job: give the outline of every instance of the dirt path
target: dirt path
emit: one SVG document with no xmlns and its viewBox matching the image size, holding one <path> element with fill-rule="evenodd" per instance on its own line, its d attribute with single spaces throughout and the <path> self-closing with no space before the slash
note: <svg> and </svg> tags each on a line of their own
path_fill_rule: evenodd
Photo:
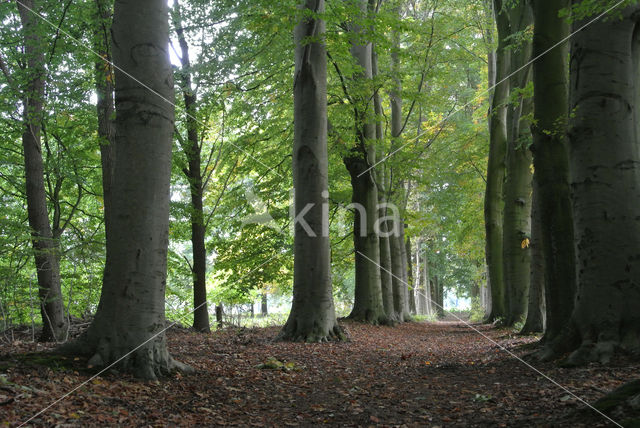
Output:
<svg viewBox="0 0 640 428">
<path fill-rule="evenodd" d="M 172 354 L 178 359 L 195 367 L 198 373 L 150 384 L 112 374 L 96 379 L 34 420 L 37 425 L 87 426 L 91 425 L 156 426 L 179 425 L 302 426 L 328 425 L 335 426 L 614 426 L 592 411 L 576 411 L 584 407 L 567 393 L 504 352 L 497 346 L 460 323 L 444 322 L 435 324 L 411 323 L 392 328 L 345 324 L 353 341 L 341 344 L 296 344 L 271 341 L 279 329 L 240 329 L 204 336 L 184 330 L 169 333 Z M 0 372 L 7 386 L 0 390 L 0 402 L 14 400 L 0 407 L 0 420 L 17 425 L 87 378 L 82 372 L 83 360 L 69 362 L 73 367 L 52 369 L 33 357 L 20 358 L 14 353 L 35 346 L 23 344 L 11 348 L 15 352 L 0 358 Z M 537 368 L 587 401 L 591 401 L 636 375 L 640 366 L 621 361 L 610 367 L 591 366 L 578 369 L 560 369 L 551 364 L 533 363 Z M 525 351 L 520 346 L 536 340 L 509 335 L 507 331 L 477 326 L 484 334 L 521 356 Z M 273 369 L 257 368 L 264 364 L 284 367 Z M 2 345 L 0 353 L 6 354 L 11 349 Z"/>
</svg>

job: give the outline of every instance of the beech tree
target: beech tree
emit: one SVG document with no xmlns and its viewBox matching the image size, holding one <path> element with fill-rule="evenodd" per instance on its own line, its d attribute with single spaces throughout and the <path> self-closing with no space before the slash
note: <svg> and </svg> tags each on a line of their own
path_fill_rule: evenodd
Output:
<svg viewBox="0 0 640 428">
<path fill-rule="evenodd" d="M 507 144 L 507 104 L 510 82 L 504 79 L 508 76 L 510 62 L 508 46 L 509 26 L 508 10 L 504 6 L 502 0 L 494 0 L 493 9 L 497 25 L 498 42 L 495 52 L 495 82 L 502 82 L 495 87 L 492 96 L 489 124 L 490 130 L 490 140 L 485 198 L 486 257 L 488 273 L 488 280 L 491 291 L 491 312 L 488 317 L 489 322 L 504 317 L 506 313 L 505 300 L 503 250 L 503 210 L 502 206 L 503 186 L 505 174 L 505 160 Z"/>
<path fill-rule="evenodd" d="M 503 253 L 505 296 L 505 326 L 524 321 L 527 312 L 530 277 L 531 196 L 532 164 L 530 148 L 531 138 L 530 124 L 532 119 L 533 100 L 529 92 L 531 80 L 531 66 L 527 65 L 531 58 L 532 46 L 528 31 L 533 23 L 532 10 L 528 0 L 521 0 L 508 8 L 508 14 L 511 38 L 521 39 L 519 43 L 511 42 L 509 65 L 510 84 L 509 94 L 506 164 L 504 190 L 503 237 Z"/>
<path fill-rule="evenodd" d="M 295 194 L 295 215 L 301 219 L 295 224 L 294 237 L 294 277 L 292 309 L 279 337 L 285 340 L 312 342 L 343 339 L 344 335 L 337 322 L 333 303 L 330 258 L 328 204 L 327 92 L 327 63 L 324 37 L 326 24 L 321 16 L 324 12 L 324 0 L 306 0 L 301 6 L 301 19 L 295 30 L 294 125 L 293 169 Z"/>
<path fill-rule="evenodd" d="M 620 348 L 632 353 L 640 352 L 640 267 L 637 262 L 640 252 L 640 155 L 638 151 L 640 122 L 638 111 L 640 76 L 640 53 L 637 48 L 639 42 L 640 6 L 634 5 L 621 10 L 620 17 L 615 15 L 596 21 L 576 34 L 571 40 L 571 87 L 570 106 L 572 114 L 569 123 L 570 163 L 577 269 L 577 295 L 568 335 L 561 343 L 556 341 L 556 349 L 566 347 L 574 351 L 568 359 L 569 363 L 580 364 L 592 361 L 607 363 L 615 352 Z M 581 28 L 585 22 L 581 19 L 574 22 L 574 28 Z"/>
<path fill-rule="evenodd" d="M 353 4 L 358 13 L 350 24 L 351 53 L 358 68 L 353 77 L 359 87 L 354 91 L 354 117 L 357 141 L 351 151 L 343 160 L 351 178 L 352 190 L 352 202 L 355 208 L 353 233 L 354 239 L 356 280 L 354 306 L 349 318 L 372 323 L 388 323 L 383 304 L 380 264 L 380 248 L 379 235 L 376 229 L 379 221 L 378 200 L 378 190 L 376 182 L 375 172 L 371 167 L 376 163 L 376 129 L 374 115 L 373 89 L 371 83 L 373 76 L 372 51 L 372 43 L 368 38 L 365 23 L 371 11 L 367 0 L 359 0 Z"/>
<path fill-rule="evenodd" d="M 568 147 L 566 137 L 566 129 L 569 111 L 568 104 L 568 70 L 567 66 L 568 44 L 554 46 L 569 35 L 569 25 L 559 12 L 569 4 L 566 0 L 534 0 L 534 58 L 537 58 L 533 65 L 534 93 L 534 122 L 532 127 L 533 137 L 534 190 L 537 196 L 534 211 L 538 212 L 540 225 L 538 238 L 533 245 L 540 245 L 544 258 L 544 278 L 546 302 L 546 323 L 545 341 L 555 339 L 567 324 L 572 311 L 575 293 L 575 278 L 572 210 L 570 197 Z"/>
<path fill-rule="evenodd" d="M 151 379 L 175 369 L 188 370 L 186 366 L 174 360 L 168 352 L 164 331 L 165 327 L 164 297 L 166 284 L 172 137 L 174 132 L 173 80 L 168 51 L 168 8 L 164 0 L 138 0 L 134 1 L 116 1 L 112 31 L 113 56 L 115 65 L 116 159 L 112 184 L 113 194 L 118 195 L 113 201 L 112 228 L 107 240 L 107 256 L 101 298 L 95 318 L 87 332 L 67 349 L 91 356 L 88 363 L 98 367 L 115 363 L 142 378 Z"/>
</svg>

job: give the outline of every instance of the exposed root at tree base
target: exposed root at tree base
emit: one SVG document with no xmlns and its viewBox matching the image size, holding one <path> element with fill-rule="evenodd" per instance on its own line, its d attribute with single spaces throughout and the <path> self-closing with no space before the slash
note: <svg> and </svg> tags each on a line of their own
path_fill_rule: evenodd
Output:
<svg viewBox="0 0 640 428">
<path fill-rule="evenodd" d="M 193 368 L 172 358 L 168 351 L 164 340 L 153 341 L 137 347 L 117 348 L 110 346 L 107 339 L 100 340 L 97 345 L 93 344 L 83 335 L 75 341 L 60 347 L 58 351 L 67 355 L 82 355 L 88 357 L 88 367 L 98 369 L 102 372 L 111 369 L 121 370 L 143 380 L 155 380 L 179 372 L 187 374 L 195 372 Z"/>
</svg>

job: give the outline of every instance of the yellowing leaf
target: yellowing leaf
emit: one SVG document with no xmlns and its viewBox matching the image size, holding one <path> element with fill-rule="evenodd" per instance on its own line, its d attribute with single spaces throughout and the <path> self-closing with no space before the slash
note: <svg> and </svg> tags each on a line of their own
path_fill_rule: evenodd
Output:
<svg viewBox="0 0 640 428">
<path fill-rule="evenodd" d="M 521 244 L 521 248 L 524 249 L 528 248 L 530 245 L 530 240 L 529 238 L 525 238 L 522 242 Z"/>
</svg>

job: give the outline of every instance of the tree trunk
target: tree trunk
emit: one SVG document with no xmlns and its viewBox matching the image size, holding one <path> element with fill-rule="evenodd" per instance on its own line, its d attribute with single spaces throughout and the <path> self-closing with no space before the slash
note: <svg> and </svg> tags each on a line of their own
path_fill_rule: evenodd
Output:
<svg viewBox="0 0 640 428">
<path fill-rule="evenodd" d="M 266 317 L 268 314 L 268 298 L 266 293 L 262 293 L 261 298 L 261 315 L 262 317 Z"/>
<path fill-rule="evenodd" d="M 181 69 L 179 73 L 179 84 L 182 92 L 186 113 L 187 138 L 181 146 L 189 166 L 183 170 L 190 185 L 191 203 L 190 209 L 191 221 L 191 234 L 193 263 L 192 267 L 194 302 L 194 314 L 193 327 L 196 331 L 209 332 L 210 328 L 206 289 L 206 254 L 205 240 L 206 230 L 204 221 L 203 198 L 204 191 L 203 184 L 201 151 L 202 147 L 199 140 L 199 127 L 197 117 L 197 97 L 192 88 L 191 66 L 189 48 L 181 21 L 181 10 L 178 0 L 174 0 L 174 22 L 181 51 Z"/>
<path fill-rule="evenodd" d="M 427 251 L 425 248 L 425 252 L 423 258 L 423 284 L 422 288 L 424 309 L 424 315 L 429 316 L 433 314 L 433 309 L 431 292 L 430 279 L 430 269 Z"/>
<path fill-rule="evenodd" d="M 112 228 L 107 245 L 107 255 L 102 292 L 97 313 L 87 332 L 76 343 L 76 350 L 91 355 L 89 365 L 104 366 L 118 362 L 118 366 L 144 379 L 154 379 L 175 369 L 188 370 L 187 366 L 173 360 L 168 351 L 165 335 L 165 289 L 166 285 L 172 138 L 174 129 L 173 81 L 168 52 L 168 15 L 166 2 L 161 0 L 139 0 L 135 2 L 116 2 L 115 7 L 112 34 L 113 55 L 116 66 L 116 162 L 113 180 L 113 207 Z"/>
<path fill-rule="evenodd" d="M 503 10 L 502 0 L 494 0 L 494 12 L 496 19 L 498 31 L 498 45 L 495 53 L 496 63 L 495 73 L 497 82 L 501 82 L 494 90 L 490 114 L 490 140 L 484 212 L 485 216 L 486 240 L 486 258 L 488 270 L 489 281 L 491 285 L 492 309 L 487 321 L 492 321 L 506 317 L 503 253 L 503 185 L 505 174 L 505 160 L 507 144 L 507 112 L 506 105 L 509 93 L 509 81 L 501 81 L 507 77 L 510 69 L 510 56 L 507 47 L 508 43 L 507 38 L 510 34 L 507 10 Z"/>
<path fill-rule="evenodd" d="M 435 301 L 436 305 L 436 312 L 439 319 L 443 319 L 445 317 L 444 302 L 444 288 L 442 283 L 437 275 L 433 279 Z"/>
<path fill-rule="evenodd" d="M 110 42 L 111 20 L 111 2 L 106 0 L 96 0 L 98 23 L 95 36 L 95 49 L 101 58 L 95 62 L 95 69 L 97 104 L 98 134 L 100 142 L 104 215 L 105 233 L 108 239 L 111 230 L 112 206 L 112 184 L 115 162 L 115 131 L 113 119 L 114 111 L 114 78 L 113 69 L 111 65 L 112 59 Z"/>
<path fill-rule="evenodd" d="M 568 95 L 567 44 L 554 48 L 534 62 L 534 100 L 535 106 L 533 132 L 534 139 L 532 148 L 535 173 L 534 178 L 536 187 L 539 191 L 540 238 L 545 266 L 546 325 L 545 342 L 554 340 L 568 323 L 574 303 L 575 289 L 575 278 L 572 212 L 569 184 L 569 170 L 566 133 L 568 114 Z M 534 34 L 534 54 L 536 58 L 569 35 L 569 27 L 565 19 L 558 17 L 559 11 L 570 4 L 565 0 L 542 0 L 534 2 L 535 29 Z"/>
<path fill-rule="evenodd" d="M 405 290 L 406 284 L 403 277 L 404 271 L 404 267 L 402 259 L 402 251 L 403 243 L 401 234 L 399 232 L 402 223 L 396 218 L 392 223 L 392 231 L 395 227 L 395 232 L 389 237 L 391 253 L 392 271 L 393 275 L 392 278 L 393 298 L 394 308 L 400 322 L 404 322 L 409 321 L 410 317 L 408 310 L 408 303 Z"/>
<path fill-rule="evenodd" d="M 353 192 L 352 201 L 355 209 L 354 224 L 354 237 L 356 281 L 355 288 L 354 306 L 349 318 L 360 321 L 376 324 L 387 324 L 389 319 L 384 311 L 380 270 L 380 257 L 379 228 L 378 205 L 378 192 L 374 170 L 369 170 L 376 160 L 375 143 L 376 135 L 373 103 L 371 102 L 373 91 L 359 98 L 354 108 L 357 134 L 357 145 L 344 160 L 345 165 L 350 173 Z M 351 29 L 355 39 L 351 42 L 351 55 L 362 70 L 354 75 L 354 80 L 361 86 L 363 91 L 373 90 L 371 83 L 373 75 L 372 54 L 372 43 L 363 39 L 366 29 L 360 24 L 354 24 Z M 360 20 L 367 16 L 368 5 L 367 0 L 359 0 L 360 12 Z"/>
<path fill-rule="evenodd" d="M 60 281 L 59 254 L 60 256 L 59 240 L 53 235 L 49 221 L 47 201 L 44 179 L 44 170 L 41 146 L 41 129 L 43 117 L 46 72 L 45 67 L 45 44 L 43 40 L 38 17 L 31 10 L 40 9 L 34 0 L 23 0 L 17 3 L 24 34 L 24 50 L 27 76 L 27 83 L 23 94 L 24 128 L 22 139 L 25 167 L 27 210 L 39 286 L 40 307 L 43 325 L 40 341 L 60 341 L 66 338 L 68 326 L 64 313 Z"/>
<path fill-rule="evenodd" d="M 607 364 L 615 351 L 622 349 L 630 353 L 640 353 L 640 207 L 640 157 L 637 131 L 640 119 L 637 107 L 637 92 L 640 85 L 640 6 L 635 5 L 622 10 L 622 19 L 611 17 L 605 20 L 598 20 L 574 36 L 571 47 L 571 116 L 569 129 L 571 181 L 574 221 L 578 292 L 572 319 L 572 336 L 565 344 L 580 344 L 567 360 L 571 364 L 580 364 L 595 361 Z M 582 26 L 584 22 L 574 22 L 575 28 Z"/>
<path fill-rule="evenodd" d="M 541 230 L 539 200 L 539 191 L 535 185 L 533 189 L 532 201 L 531 254 L 531 266 L 529 296 L 528 308 L 526 321 L 520 334 L 540 333 L 544 331 L 545 321 L 544 268 L 544 256 L 541 243 Z"/>
<path fill-rule="evenodd" d="M 415 293 L 415 286 L 413 274 L 413 270 L 411 246 L 411 241 L 410 237 L 407 237 L 405 243 L 405 250 L 407 265 L 407 273 L 408 295 L 409 309 L 411 314 L 417 314 L 416 302 Z"/>
<path fill-rule="evenodd" d="M 295 195 L 295 217 L 306 211 L 301 222 L 295 223 L 294 246 L 294 279 L 292 308 L 287 321 L 279 335 L 279 339 L 310 342 L 344 339 L 344 335 L 336 320 L 332 291 L 330 256 L 328 205 L 327 97 L 326 89 L 327 79 L 326 49 L 324 44 L 325 22 L 315 17 L 302 18 L 295 31 L 294 128 L 293 166 Z M 306 0 L 302 6 L 315 14 L 324 13 L 324 0 Z"/>
<path fill-rule="evenodd" d="M 517 46 L 511 46 L 510 73 L 519 71 L 510 78 L 510 90 L 515 95 L 520 92 L 518 103 L 514 104 L 513 96 L 508 111 L 509 128 L 506 161 L 506 179 L 504 185 L 503 248 L 505 296 L 507 302 L 505 325 L 512 326 L 518 322 L 524 322 L 527 312 L 530 277 L 530 249 L 529 244 L 531 232 L 531 189 L 532 174 L 531 170 L 532 158 L 530 150 L 531 137 L 530 116 L 533 110 L 533 101 L 525 92 L 531 81 L 531 66 L 521 69 L 531 60 L 532 46 L 530 42 L 522 42 Z M 527 1 L 523 0 L 509 10 L 511 33 L 516 34 L 524 31 L 532 25 L 533 21 L 532 11 Z"/>
<path fill-rule="evenodd" d="M 218 329 L 222 329 L 224 326 L 224 318 L 223 320 L 224 313 L 224 309 L 222 304 L 219 304 L 215 306 L 216 323 Z"/>
<path fill-rule="evenodd" d="M 388 188 L 385 165 L 381 165 L 376 171 L 376 184 L 378 189 L 379 215 L 381 232 L 379 237 L 380 253 L 380 264 L 381 286 L 383 306 L 387 319 L 387 323 L 392 325 L 398 322 L 398 315 L 395 311 L 393 299 L 393 286 L 392 273 L 391 250 L 389 236 L 389 221 L 382 221 L 388 216 L 387 207 L 387 201 Z M 375 122 L 376 140 L 379 144 L 385 137 L 382 120 L 383 116 L 383 110 L 381 98 L 379 89 L 374 94 L 374 110 L 376 117 Z M 374 78 L 378 75 L 378 57 L 374 45 L 372 48 L 372 74 Z"/>
</svg>

